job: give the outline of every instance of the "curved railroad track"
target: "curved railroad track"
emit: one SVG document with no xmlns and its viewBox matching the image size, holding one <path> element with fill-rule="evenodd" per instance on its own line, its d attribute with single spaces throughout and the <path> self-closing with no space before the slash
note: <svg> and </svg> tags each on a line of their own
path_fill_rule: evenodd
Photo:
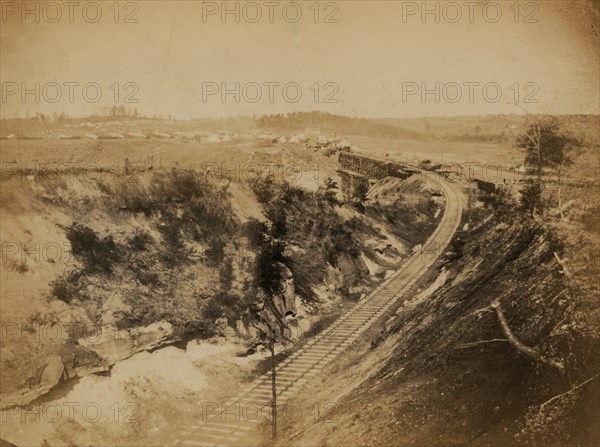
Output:
<svg viewBox="0 0 600 447">
<path fill-rule="evenodd" d="M 321 370 L 347 348 L 369 327 L 381 317 L 387 310 L 401 299 L 436 260 L 450 242 L 461 220 L 462 209 L 461 196 L 454 186 L 446 180 L 432 173 L 426 180 L 436 183 L 442 190 L 446 198 L 444 214 L 438 226 L 419 252 L 415 253 L 408 258 L 400 269 L 342 316 L 326 330 L 282 362 L 276 367 L 277 397 L 277 405 L 285 404 L 309 379 L 319 374 Z M 270 411 L 272 387 L 272 373 L 268 372 L 260 376 L 253 382 L 237 397 L 217 408 L 203 405 L 202 423 L 177 432 L 178 437 L 172 445 L 183 447 L 206 446 L 247 446 L 256 445 L 258 438 L 251 435 L 264 411 Z"/>
</svg>

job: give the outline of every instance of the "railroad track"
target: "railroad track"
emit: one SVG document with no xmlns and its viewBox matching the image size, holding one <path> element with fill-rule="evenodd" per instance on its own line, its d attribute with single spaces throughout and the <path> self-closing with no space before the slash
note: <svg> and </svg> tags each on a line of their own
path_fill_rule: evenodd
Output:
<svg viewBox="0 0 600 447">
<path fill-rule="evenodd" d="M 328 328 L 276 367 L 277 405 L 285 404 L 301 387 L 354 342 L 368 328 L 405 295 L 421 276 L 437 259 L 451 240 L 461 220 L 462 207 L 460 195 L 452 185 L 442 178 L 430 176 L 429 181 L 435 181 L 441 188 L 446 198 L 446 205 L 444 214 L 438 226 L 419 252 L 415 253 L 390 277 Z M 177 432 L 178 437 L 172 445 L 180 447 L 218 446 L 245 447 L 256 445 L 260 438 L 253 435 L 259 422 L 264 416 L 265 411 L 270 413 L 272 386 L 272 378 L 270 370 L 256 379 L 237 397 L 222 405 L 218 408 L 213 405 L 202 405 L 202 423 Z"/>
</svg>

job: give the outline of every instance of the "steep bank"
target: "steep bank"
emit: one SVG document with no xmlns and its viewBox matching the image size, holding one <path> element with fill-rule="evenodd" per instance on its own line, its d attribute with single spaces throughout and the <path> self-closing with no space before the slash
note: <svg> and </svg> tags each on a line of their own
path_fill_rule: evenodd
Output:
<svg viewBox="0 0 600 447">
<path fill-rule="evenodd" d="M 465 218 L 471 229 L 458 234 L 444 259 L 431 270 L 429 279 L 414 290 L 380 331 L 374 331 L 352 347 L 348 356 L 331 367 L 318 382 L 309 382 L 310 392 L 294 403 L 302 408 L 321 408 L 320 412 L 305 412 L 299 419 L 283 421 L 282 438 L 276 445 L 341 445 L 351 438 L 356 445 L 373 446 L 406 445 L 598 445 L 599 435 L 596 416 L 599 412 L 598 287 L 587 279 L 592 265 L 580 262 L 598 246 L 596 223 L 570 227 L 591 244 L 586 249 L 572 244 L 573 232 L 566 238 L 563 230 L 547 223 L 521 219 L 514 215 L 476 208 Z"/>
<path fill-rule="evenodd" d="M 206 171 L 160 168 L 150 165 L 131 176 L 98 176 L 83 172 L 41 178 L 35 173 L 3 179 L 3 235 L 6 261 L 3 265 L 3 309 L 15 309 L 9 314 L 3 313 L 2 360 L 9 368 L 3 368 L 2 387 L 3 403 L 22 405 L 50 391 L 54 386 L 96 372 L 109 373 L 112 365 L 139 352 L 158 348 L 192 338 L 218 337 L 232 333 L 246 344 L 253 344 L 261 328 L 252 309 L 265 303 L 257 292 L 256 265 L 261 248 L 256 236 L 285 222 L 286 232 L 277 236 L 286 246 L 283 260 L 285 285 L 274 308 L 283 318 L 291 309 L 293 318 L 284 320 L 297 336 L 320 318 L 321 313 L 348 300 L 356 300 L 402 261 L 404 255 L 435 227 L 439 207 L 428 189 L 414 180 L 406 186 L 404 214 L 395 211 L 400 202 L 379 203 L 370 199 L 360 206 L 339 201 L 339 192 L 334 180 L 313 191 L 269 180 L 268 197 L 261 197 L 255 185 L 208 176 Z M 379 198 L 391 194 L 399 185 L 387 179 L 374 186 Z M 397 228 L 402 221 L 407 229 L 420 225 L 420 230 L 407 235 Z"/>
</svg>

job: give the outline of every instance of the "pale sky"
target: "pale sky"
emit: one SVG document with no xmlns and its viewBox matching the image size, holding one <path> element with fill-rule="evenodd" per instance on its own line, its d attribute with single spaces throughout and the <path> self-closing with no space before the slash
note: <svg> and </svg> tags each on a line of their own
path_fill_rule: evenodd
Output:
<svg viewBox="0 0 600 447">
<path fill-rule="evenodd" d="M 484 17 L 482 5 L 466 2 L 339 1 L 319 3 L 319 23 L 315 23 L 315 1 L 297 1 L 303 16 L 294 24 L 295 6 L 287 6 L 285 18 L 282 7 L 291 2 L 273 2 L 273 23 L 269 23 L 268 2 L 227 2 L 230 9 L 239 8 L 239 24 L 232 13 L 221 20 L 221 2 L 155 1 L 121 2 L 117 24 L 113 1 L 99 1 L 102 16 L 95 24 L 84 20 L 81 1 L 73 13 L 73 23 L 69 22 L 69 9 L 60 2 L 62 17 L 53 23 L 57 8 L 40 3 L 39 24 L 34 13 L 22 17 L 21 2 L 2 2 L 0 73 L 2 84 L 2 117 L 63 111 L 73 115 L 99 112 L 103 106 L 120 105 L 129 92 L 139 102 L 123 104 L 145 114 L 159 114 L 187 118 L 288 112 L 296 110 L 318 110 L 363 117 L 392 117 L 524 113 L 512 103 L 518 91 L 521 108 L 526 95 L 539 102 L 525 106 L 531 113 L 599 113 L 600 69 L 597 7 L 591 7 L 591 1 L 540 1 L 536 10 L 530 2 L 519 2 L 517 19 L 513 1 L 489 2 L 499 5 L 502 15 L 496 23 L 491 23 L 497 11 L 491 6 Z M 97 103 L 86 101 L 80 87 L 95 82 L 103 89 Z M 433 14 L 421 18 L 421 5 L 440 9 L 439 24 Z M 35 82 L 40 83 L 39 104 L 34 93 L 21 97 L 23 86 L 35 91 Z M 236 81 L 241 88 L 222 99 L 220 92 L 223 85 L 234 92 Z M 422 99 L 420 90 L 424 87 L 434 92 L 439 82 L 439 99 L 433 92 Z M 257 5 L 263 15 L 257 23 L 247 22 L 256 16 Z M 129 12 L 139 23 L 122 23 Z M 69 87 L 63 83 L 73 83 L 73 103 L 69 103 Z M 462 15 L 454 24 L 447 21 L 456 16 L 457 4 Z M 85 13 L 92 20 L 97 12 L 90 6 Z M 97 95 L 93 84 L 87 91 L 89 99 Z M 54 104 L 57 92 L 54 82 L 61 86 L 60 99 Z M 328 14 L 338 23 L 322 23 Z M 457 85 L 463 96 L 456 101 Z M 263 95 L 256 101 L 257 85 Z M 335 102 L 324 102 L 329 93 Z M 121 95 L 115 99 L 116 82 Z M 268 102 L 271 88 L 274 102 Z M 474 12 L 470 24 L 469 7 Z M 287 84 L 286 97 L 282 87 Z"/>
</svg>

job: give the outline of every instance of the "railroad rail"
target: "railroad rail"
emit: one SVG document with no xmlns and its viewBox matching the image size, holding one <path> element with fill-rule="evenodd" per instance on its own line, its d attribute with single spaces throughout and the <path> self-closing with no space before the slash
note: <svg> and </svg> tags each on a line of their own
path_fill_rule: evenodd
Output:
<svg viewBox="0 0 600 447">
<path fill-rule="evenodd" d="M 276 367 L 277 397 L 278 405 L 284 404 L 308 381 L 359 338 L 363 332 L 384 315 L 387 310 L 401 299 L 436 260 L 450 242 L 460 223 L 462 211 L 461 196 L 450 182 L 438 176 L 425 176 L 431 182 L 435 182 L 442 190 L 446 198 L 445 211 L 437 228 L 418 252 L 411 255 L 397 271 L 324 331 Z M 260 439 L 252 435 L 258 425 L 255 416 L 265 410 L 269 410 L 271 404 L 272 378 L 270 371 L 261 375 L 254 381 L 237 397 L 224 404 L 218 409 L 212 408 L 210 417 L 207 408 L 203 408 L 203 421 L 197 425 L 178 431 L 174 446 L 183 447 L 218 446 L 237 447 L 257 445 Z"/>
</svg>

